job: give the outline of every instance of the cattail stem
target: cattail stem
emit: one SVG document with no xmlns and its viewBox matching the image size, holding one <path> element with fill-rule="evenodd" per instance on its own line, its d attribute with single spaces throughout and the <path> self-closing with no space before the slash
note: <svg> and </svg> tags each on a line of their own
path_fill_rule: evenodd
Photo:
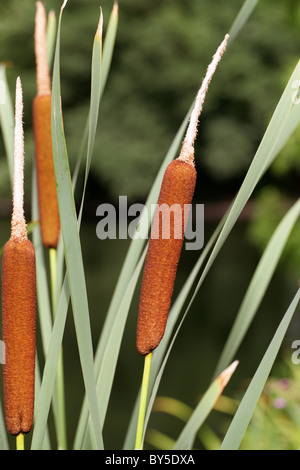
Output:
<svg viewBox="0 0 300 470">
<path fill-rule="evenodd" d="M 16 450 L 24 450 L 25 446 L 24 448 L 24 435 L 25 434 L 21 433 L 16 436 Z"/>
<path fill-rule="evenodd" d="M 138 418 L 135 447 L 135 450 L 142 450 L 143 446 L 144 432 L 144 427 L 147 399 L 150 373 L 151 369 L 152 353 L 148 353 L 144 358 L 144 368 L 142 382 L 140 401 Z"/>
</svg>

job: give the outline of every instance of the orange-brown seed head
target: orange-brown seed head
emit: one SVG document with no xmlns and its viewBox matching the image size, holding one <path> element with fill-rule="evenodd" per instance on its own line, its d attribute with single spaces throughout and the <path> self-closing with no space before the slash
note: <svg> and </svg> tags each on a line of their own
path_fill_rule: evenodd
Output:
<svg viewBox="0 0 300 470">
<path fill-rule="evenodd" d="M 51 95 L 46 95 L 36 96 L 33 103 L 33 119 L 34 129 L 35 151 L 39 208 L 40 219 L 42 240 L 45 247 L 50 247 L 55 248 L 58 242 L 60 227 L 59 212 L 57 198 L 55 175 L 52 148 L 51 125 Z"/>
<path fill-rule="evenodd" d="M 160 192 L 157 209 L 154 216 L 143 276 L 138 316 L 136 345 L 138 352 L 142 355 L 148 354 L 158 346 L 164 334 L 173 291 L 177 268 L 181 252 L 188 212 L 184 206 L 191 204 L 193 197 L 196 180 L 196 171 L 194 165 L 177 159 L 170 163 L 165 172 Z M 178 212 L 170 210 L 170 224 L 164 225 L 163 216 L 159 209 L 164 204 L 170 208 L 176 203 Z M 154 238 L 154 234 L 159 234 L 158 238 Z M 168 233 L 164 231 L 166 226 Z M 177 237 L 180 232 L 181 236 Z"/>
<path fill-rule="evenodd" d="M 14 435 L 29 432 L 33 424 L 34 401 L 35 355 L 36 290 L 35 252 L 32 243 L 27 239 L 19 241 L 11 238 L 6 244 L 3 251 L 2 268 L 2 330 L 5 353 L 5 363 L 3 367 L 3 375 L 5 418 L 8 432 Z"/>
</svg>

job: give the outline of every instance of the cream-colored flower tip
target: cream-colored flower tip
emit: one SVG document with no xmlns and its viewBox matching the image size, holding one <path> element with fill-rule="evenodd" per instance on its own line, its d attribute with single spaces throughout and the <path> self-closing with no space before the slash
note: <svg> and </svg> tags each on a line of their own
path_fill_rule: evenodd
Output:
<svg viewBox="0 0 300 470">
<path fill-rule="evenodd" d="M 22 86 L 20 78 L 18 76 L 16 83 L 15 110 L 15 119 L 14 142 L 14 164 L 13 187 L 13 209 L 11 227 L 11 237 L 21 239 L 27 238 L 26 225 L 23 206 L 24 206 L 24 144 L 23 121 L 23 99 Z"/>
<path fill-rule="evenodd" d="M 35 46 L 36 66 L 37 95 L 43 95 L 50 94 L 51 89 L 51 85 L 49 68 L 47 51 L 46 30 L 47 21 L 45 9 L 42 2 L 38 1 L 36 4 L 35 29 L 34 42 Z"/>
</svg>

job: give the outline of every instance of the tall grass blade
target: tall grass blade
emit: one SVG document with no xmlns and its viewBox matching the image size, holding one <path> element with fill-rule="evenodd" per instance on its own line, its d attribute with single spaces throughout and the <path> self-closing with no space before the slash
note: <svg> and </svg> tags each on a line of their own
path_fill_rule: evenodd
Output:
<svg viewBox="0 0 300 470">
<path fill-rule="evenodd" d="M 34 412 L 36 416 L 36 404 L 38 400 L 39 393 L 41 384 L 41 380 L 39 366 L 38 355 L 36 355 L 36 364 L 35 383 L 35 410 Z M 48 429 L 46 426 L 45 433 L 42 448 L 44 450 L 49 450 L 51 449 L 51 445 L 49 433 Z"/>
<path fill-rule="evenodd" d="M 199 282 L 205 277 L 221 248 L 225 242 L 231 230 L 235 224 L 260 179 L 267 170 L 275 157 L 274 151 L 277 147 L 278 142 L 281 137 L 281 133 L 286 131 L 286 123 L 293 109 L 297 109 L 297 115 L 298 123 L 300 120 L 300 107 L 296 108 L 296 106 L 293 102 L 293 83 L 300 78 L 300 62 L 298 62 L 283 93 L 257 151 L 239 191 L 232 205 L 227 218 L 215 246 Z"/>
<path fill-rule="evenodd" d="M 114 50 L 118 19 L 118 8 L 114 5 L 108 24 L 102 52 L 102 38 L 98 35 L 94 38 L 91 80 L 91 97 L 90 102 L 93 109 L 90 109 L 89 112 L 81 141 L 76 164 L 72 179 L 74 193 L 77 184 L 77 180 L 82 160 L 86 152 L 86 166 L 85 171 L 84 186 L 79 214 L 79 219 L 81 219 L 87 180 L 90 168 L 95 135 L 98 121 L 98 110 L 104 91 L 111 64 L 111 58 Z M 57 251 L 57 287 L 56 291 L 61 288 L 63 268 L 63 247 L 60 239 Z M 100 14 L 99 27 L 102 23 L 102 14 Z"/>
<path fill-rule="evenodd" d="M 103 23 L 102 10 L 101 12 L 98 27 L 94 40 L 92 56 L 91 79 L 91 94 L 90 101 L 88 133 L 87 134 L 87 150 L 86 167 L 82 200 L 78 218 L 81 220 L 83 208 L 84 199 L 91 163 L 98 121 L 99 109 L 101 94 L 102 72 L 102 33 Z"/>
<path fill-rule="evenodd" d="M 0 126 L 2 130 L 2 134 L 4 143 L 7 160 L 8 167 L 11 186 L 12 188 L 13 174 L 13 166 L 14 144 L 14 111 L 6 77 L 6 69 L 5 64 L 1 63 L 0 66 Z"/>
<path fill-rule="evenodd" d="M 101 94 L 103 93 L 107 80 L 111 64 L 115 43 L 118 25 L 118 4 L 116 1 L 113 6 L 111 14 L 108 23 L 103 48 L 102 76 L 101 85 Z"/>
<path fill-rule="evenodd" d="M 0 407 L 0 450 L 9 450 L 9 446 L 7 438 L 7 433 L 5 425 L 5 422 L 2 410 L 2 406 L 1 405 Z M 1 402 L 0 401 L 0 406 L 1 404 Z"/>
<path fill-rule="evenodd" d="M 300 200 L 298 200 L 287 213 L 278 226 L 270 240 L 261 258 L 250 283 L 239 310 L 228 338 L 221 355 L 214 375 L 217 376 L 232 359 L 241 343 L 244 336 L 256 313 L 262 299 L 266 291 L 289 236 L 300 214 Z"/>
<path fill-rule="evenodd" d="M 75 324 L 80 358 L 85 386 L 92 419 L 93 427 L 98 448 L 103 448 L 102 429 L 99 413 L 93 365 L 93 356 L 92 339 L 90 326 L 88 302 L 78 225 L 71 180 L 61 110 L 60 75 L 60 35 L 62 14 L 66 1 L 60 11 L 54 63 L 52 94 L 52 140 L 59 209 L 61 217 L 61 226 L 71 299 Z"/>
<path fill-rule="evenodd" d="M 56 367 L 60 345 L 56 338 L 56 334 L 62 341 L 70 295 L 67 278 L 66 276 L 61 289 L 61 281 L 56 286 L 60 288 L 56 292 L 61 292 L 60 299 L 57 306 L 56 313 L 55 327 L 51 341 L 51 346 L 48 351 L 46 367 L 44 373 L 44 380 L 47 385 L 43 387 L 41 394 L 43 398 L 41 401 L 43 409 L 43 414 L 38 416 L 38 423 L 36 423 L 37 432 L 35 436 L 34 445 L 39 448 L 41 440 L 39 436 L 43 431 L 46 424 L 46 420 L 49 409 L 55 377 L 54 371 Z M 91 102 L 93 100 L 93 119 L 88 119 L 84 137 L 88 140 L 88 136 L 90 136 L 87 158 L 85 181 L 87 181 L 90 164 L 93 148 L 95 131 L 96 131 L 98 114 L 96 109 L 97 105 L 99 106 L 101 94 L 99 90 L 101 82 L 101 39 L 99 35 L 95 37 L 93 49 L 92 66 Z M 80 210 L 78 218 L 78 227 L 80 227 L 85 193 L 84 189 L 81 199 Z M 58 251 L 58 261 L 60 265 L 59 271 L 61 277 L 62 273 L 63 259 L 60 252 Z M 83 156 L 85 144 L 86 143 L 82 142 L 79 158 Z M 74 173 L 72 184 L 74 190 L 76 185 L 77 175 Z M 58 250 L 62 250 L 63 255 L 63 246 L 60 239 Z"/>
<path fill-rule="evenodd" d="M 65 276 L 63 287 L 61 291 L 51 336 L 41 384 L 40 390 L 37 399 L 35 414 L 35 419 L 32 436 L 31 450 L 39 450 L 42 448 L 46 429 L 49 411 L 51 403 L 56 374 L 57 365 L 59 358 L 63 336 L 69 301 L 69 289 L 67 276 Z"/>
<path fill-rule="evenodd" d="M 56 36 L 56 31 L 57 23 L 55 13 L 53 10 L 49 12 L 47 22 L 47 30 L 46 32 L 47 50 L 49 67 L 51 67 L 53 62 L 53 57 L 55 48 Z"/>
<path fill-rule="evenodd" d="M 103 354 L 103 358 L 97 377 L 97 388 L 100 405 L 99 404 L 101 420 L 104 423 L 111 392 L 114 376 L 125 326 L 133 295 L 135 291 L 136 285 L 144 260 L 147 251 L 145 250 L 129 282 L 124 296 L 115 317 L 112 327 L 112 333 L 109 337 Z M 89 431 L 85 438 L 84 446 L 86 446 L 86 442 L 90 442 L 89 435 Z"/>
<path fill-rule="evenodd" d="M 246 22 L 247 22 L 253 11 L 258 3 L 259 0 L 245 0 L 240 10 L 231 27 L 229 31 L 230 39 L 229 37 L 228 45 L 232 44 L 231 43 L 236 37 L 244 26 Z"/>
<path fill-rule="evenodd" d="M 173 450 L 184 450 L 191 449 L 197 433 L 199 429 L 213 408 L 235 370 L 239 362 L 235 361 L 216 378 L 209 387 L 203 396 L 184 427 L 174 445 Z"/>
<path fill-rule="evenodd" d="M 42 343 L 44 354 L 46 358 L 52 331 L 52 318 L 48 283 L 45 259 L 43 246 L 40 232 L 39 225 L 32 232 L 32 239 L 35 251 L 36 261 L 36 271 L 37 293 L 38 319 L 39 319 Z M 32 203 L 31 208 L 33 221 L 39 220 L 38 202 L 37 193 L 36 173 L 35 166 L 33 166 L 32 177 Z"/>
<path fill-rule="evenodd" d="M 279 325 L 271 342 L 258 368 L 257 369 L 233 419 L 222 443 L 220 450 L 237 450 L 241 443 L 254 411 L 257 403 L 262 392 L 275 360 L 291 320 L 299 303 L 300 297 L 300 288 L 299 288 Z"/>
</svg>

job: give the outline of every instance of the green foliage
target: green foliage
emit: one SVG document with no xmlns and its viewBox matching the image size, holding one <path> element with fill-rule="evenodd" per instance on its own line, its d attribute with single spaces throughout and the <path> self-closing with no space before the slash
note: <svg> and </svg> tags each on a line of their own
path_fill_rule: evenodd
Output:
<svg viewBox="0 0 300 470">
<path fill-rule="evenodd" d="M 284 192 L 273 186 L 266 186 L 257 195 L 253 203 L 251 223 L 249 225 L 248 236 L 250 241 L 262 252 L 268 241 L 276 226 L 291 204 L 290 199 L 285 196 Z M 286 269 L 297 276 L 299 272 L 300 256 L 300 248 L 299 244 L 300 234 L 300 224 L 298 220 L 285 246 L 279 265 L 281 269 Z"/>
</svg>

